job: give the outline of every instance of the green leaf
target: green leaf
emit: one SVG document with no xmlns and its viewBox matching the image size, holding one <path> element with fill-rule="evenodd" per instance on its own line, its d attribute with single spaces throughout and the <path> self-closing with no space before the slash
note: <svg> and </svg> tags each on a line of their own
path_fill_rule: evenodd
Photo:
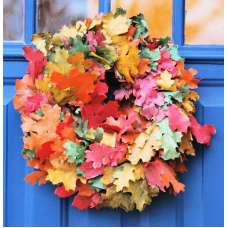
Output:
<svg viewBox="0 0 228 228">
<path fill-rule="evenodd" d="M 165 102 L 168 104 L 172 104 L 175 101 L 182 102 L 183 100 L 184 95 L 189 92 L 189 88 L 187 87 L 183 87 L 181 90 L 172 92 L 163 92 L 165 98 Z"/>
<path fill-rule="evenodd" d="M 67 140 L 64 144 L 64 154 L 68 156 L 68 162 L 73 163 L 75 162 L 76 164 L 80 164 L 84 162 L 84 153 L 86 149 L 86 147 L 75 144 L 73 141 L 69 140 Z"/>
<path fill-rule="evenodd" d="M 148 25 L 145 19 L 143 14 L 139 14 L 139 15 L 131 17 L 132 22 L 135 24 L 136 30 L 135 34 L 134 35 L 134 39 L 136 39 L 140 37 L 145 38 L 148 34 Z"/>
<path fill-rule="evenodd" d="M 158 48 L 153 50 L 152 51 L 147 48 L 143 48 L 141 54 L 142 57 L 147 58 L 150 60 L 150 65 L 152 69 L 156 70 L 157 68 L 157 64 L 156 60 L 157 61 L 161 58 L 160 51 Z"/>
<path fill-rule="evenodd" d="M 114 18 L 118 17 L 120 15 L 125 15 L 126 14 L 126 10 L 125 10 L 122 8 L 117 8 L 115 14 L 114 13 Z"/>
<path fill-rule="evenodd" d="M 169 127 L 169 125 L 168 118 L 166 118 L 156 124 L 159 126 L 159 130 L 156 135 L 157 139 L 162 141 L 161 147 L 164 151 L 162 157 L 165 160 L 175 159 L 179 157 L 180 155 L 180 153 L 175 149 L 179 146 L 176 144 L 180 142 L 182 137 L 182 133 L 178 132 L 173 132 Z"/>
<path fill-rule="evenodd" d="M 22 154 L 25 156 L 26 156 L 27 159 L 30 160 L 35 158 L 35 150 L 30 150 L 25 148 L 22 150 Z"/>
<path fill-rule="evenodd" d="M 176 61 L 183 60 L 183 59 L 179 54 L 177 45 L 174 45 L 168 49 L 170 52 L 171 58 Z"/>
<path fill-rule="evenodd" d="M 41 117 L 45 115 L 44 114 L 41 108 L 37 109 L 39 110 L 36 110 L 35 114 Z"/>
<path fill-rule="evenodd" d="M 79 36 L 77 36 L 75 40 L 73 42 L 72 47 L 69 51 L 69 54 L 72 55 L 76 52 L 81 52 L 85 54 L 86 56 L 89 52 L 89 50 L 88 45 L 87 45 L 82 42 L 82 38 Z"/>
<path fill-rule="evenodd" d="M 79 168 L 81 167 L 77 167 L 76 170 L 76 174 L 79 176 L 84 177 L 84 172 Z"/>
<path fill-rule="evenodd" d="M 158 40 L 158 45 L 160 45 L 164 47 L 164 46 L 168 46 L 168 42 L 172 39 L 171 38 L 167 36 L 168 37 L 162 38 L 160 38 L 159 42 Z"/>
<path fill-rule="evenodd" d="M 97 177 L 89 180 L 89 184 L 94 188 L 100 190 L 102 189 L 103 191 L 105 188 L 105 187 L 102 182 L 101 179 L 101 177 Z"/>
<path fill-rule="evenodd" d="M 88 120 L 87 120 L 83 123 L 82 119 L 79 116 L 77 120 L 78 125 L 79 126 L 75 128 L 75 132 L 79 137 L 84 139 L 88 141 L 98 141 L 102 140 L 103 135 L 104 131 L 103 128 L 92 129 L 88 129 Z"/>
</svg>

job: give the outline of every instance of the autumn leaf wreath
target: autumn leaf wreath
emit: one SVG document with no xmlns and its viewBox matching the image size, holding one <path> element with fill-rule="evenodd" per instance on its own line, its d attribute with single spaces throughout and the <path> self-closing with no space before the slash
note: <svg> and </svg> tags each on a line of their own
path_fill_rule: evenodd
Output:
<svg viewBox="0 0 228 228">
<path fill-rule="evenodd" d="M 185 185 L 178 180 L 177 173 L 181 173 L 187 170 L 184 162 L 188 156 L 195 156 L 194 139 L 197 143 L 209 145 L 212 137 L 215 133 L 215 128 L 211 125 L 201 125 L 194 116 L 195 110 L 195 102 L 199 99 L 199 95 L 194 91 L 200 81 L 194 77 L 197 72 L 193 69 L 185 69 L 183 60 L 180 56 L 176 45 L 171 42 L 169 38 L 151 38 L 148 34 L 147 24 L 142 14 L 128 18 L 125 11 L 117 8 L 115 14 L 99 15 L 92 20 L 78 21 L 73 25 L 63 27 L 56 33 L 42 33 L 34 34 L 32 40 L 36 47 L 24 47 L 24 56 L 29 62 L 27 72 L 21 80 L 16 80 L 16 93 L 14 99 L 15 109 L 21 113 L 24 149 L 22 153 L 28 165 L 36 170 L 25 177 L 25 181 L 32 184 L 49 182 L 56 186 L 54 194 L 61 198 L 73 197 L 72 206 L 81 209 L 108 207 L 119 208 L 129 211 L 136 209 L 141 211 L 152 202 L 153 198 L 168 190 L 175 195 L 185 190 Z"/>
</svg>

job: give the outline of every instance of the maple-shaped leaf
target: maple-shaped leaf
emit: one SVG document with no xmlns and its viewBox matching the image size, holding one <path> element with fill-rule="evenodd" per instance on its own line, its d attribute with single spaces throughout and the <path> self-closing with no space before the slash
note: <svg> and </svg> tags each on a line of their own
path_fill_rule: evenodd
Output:
<svg viewBox="0 0 228 228">
<path fill-rule="evenodd" d="M 14 97 L 13 102 L 15 109 L 19 111 L 23 111 L 24 106 L 26 101 L 28 97 L 32 96 L 34 94 L 33 89 L 34 91 L 34 81 L 32 77 L 29 76 L 31 75 L 25 74 L 22 79 L 16 79 L 15 85 L 16 93 Z"/>
<path fill-rule="evenodd" d="M 70 139 L 68 140 L 74 141 L 76 140 L 76 136 L 74 130 L 74 120 L 70 114 L 68 112 L 68 114 L 64 116 L 64 120 L 58 124 L 58 125 L 56 129 L 56 133 L 63 139 Z"/>
<path fill-rule="evenodd" d="M 172 131 L 177 131 L 185 133 L 187 132 L 188 128 L 190 125 L 190 121 L 188 117 L 175 105 L 173 104 L 168 107 L 167 114 L 169 122 L 169 126 Z"/>
<path fill-rule="evenodd" d="M 111 168 L 109 167 L 105 169 L 102 179 L 103 184 L 108 185 L 112 183 L 115 185 L 116 185 L 116 190 L 117 192 L 121 191 L 124 187 L 129 187 L 129 182 L 138 180 L 144 176 L 142 166 L 140 165 L 133 165 L 130 163 L 123 163 L 122 165 L 115 167 Z"/>
<path fill-rule="evenodd" d="M 186 153 L 188 155 L 195 156 L 195 150 L 192 142 L 193 140 L 192 134 L 191 134 L 190 130 L 185 134 L 184 134 L 182 138 L 180 143 L 179 150 L 182 153 Z"/>
<path fill-rule="evenodd" d="M 160 190 L 165 192 L 165 188 L 170 188 L 168 187 L 172 186 L 175 193 L 180 193 L 178 192 L 184 191 L 185 186 L 177 180 L 176 175 L 172 167 L 170 166 L 166 163 L 159 159 L 155 159 L 157 160 L 144 164 L 144 169 L 145 175 L 149 185 L 153 187 L 157 186 Z"/>
<path fill-rule="evenodd" d="M 187 113 L 194 113 L 195 111 L 195 103 L 199 98 L 199 96 L 197 92 L 193 91 L 190 91 L 186 94 L 185 94 L 183 102 L 181 104 L 184 109 Z"/>
<path fill-rule="evenodd" d="M 133 83 L 133 77 L 135 77 L 137 76 L 139 72 L 138 69 L 138 65 L 140 62 L 139 56 L 139 52 L 138 48 L 134 46 L 124 45 L 121 49 L 120 55 L 116 63 L 116 66 L 119 73 L 122 74 L 127 81 L 128 82 Z"/>
<path fill-rule="evenodd" d="M 72 141 L 71 140 L 67 140 L 64 144 L 64 154 L 67 155 L 68 159 L 68 162 L 73 163 L 80 164 L 84 162 L 84 153 L 86 149 L 86 147 L 84 146 L 78 145 Z"/>
<path fill-rule="evenodd" d="M 110 14 L 104 16 L 103 19 L 103 27 L 106 32 L 111 36 L 119 35 L 125 33 L 127 33 L 128 29 L 130 25 L 131 21 L 126 15 L 122 15 L 120 14 L 116 16 L 111 13 L 108 13 Z"/>
<path fill-rule="evenodd" d="M 28 96 L 24 104 L 23 111 L 28 114 L 32 112 L 34 112 L 40 108 L 42 104 L 48 103 L 48 97 L 45 95 L 41 93 L 37 92 L 34 95 L 30 96 Z"/>
<path fill-rule="evenodd" d="M 156 151 L 160 148 L 161 144 L 161 141 L 156 139 L 156 135 L 158 131 L 158 127 L 156 125 L 152 125 L 148 127 L 145 132 L 140 133 L 138 137 L 135 140 L 133 144 L 128 147 L 129 157 L 128 155 L 128 160 L 134 165 L 138 163 L 141 159 L 144 162 L 149 162 L 154 155 L 155 157 Z"/>
<path fill-rule="evenodd" d="M 108 101 L 107 103 L 103 103 L 103 98 L 95 97 L 90 103 L 82 106 L 81 112 L 82 118 L 84 122 L 87 120 L 88 120 L 88 127 L 94 129 L 100 126 L 105 122 L 106 118 L 111 116 L 115 118 L 119 116 L 119 106 L 117 102 L 115 101 Z"/>
<path fill-rule="evenodd" d="M 32 46 L 26 46 L 28 47 L 23 47 L 24 52 L 24 57 L 29 61 L 28 70 L 29 74 L 33 77 L 36 78 L 41 77 L 42 73 L 47 61 L 46 60 L 46 59 L 42 52 L 39 50 L 34 49 Z"/>
<path fill-rule="evenodd" d="M 152 77 L 148 76 L 143 79 L 137 79 L 135 82 L 134 88 L 133 90 L 133 94 L 136 98 L 134 104 L 138 106 L 142 106 L 145 103 L 147 103 L 147 100 L 157 95 L 156 86 L 156 82 Z"/>
<path fill-rule="evenodd" d="M 150 204 L 152 201 L 152 197 L 158 196 L 159 190 L 157 187 L 152 188 L 148 185 L 146 180 L 145 179 L 141 179 L 134 182 L 131 181 L 129 185 L 129 187 L 124 189 L 124 192 L 131 193 L 131 198 L 134 202 L 137 210 L 142 211 L 145 207 L 145 206 Z"/>
<path fill-rule="evenodd" d="M 172 75 L 166 70 L 164 71 L 160 74 L 160 79 L 157 80 L 157 83 L 160 88 L 164 90 L 170 90 L 172 85 L 174 84 L 174 80 L 170 78 L 172 78 Z"/>
<path fill-rule="evenodd" d="M 44 184 L 46 183 L 46 179 L 45 181 L 47 174 L 47 172 L 42 170 L 38 170 L 40 171 L 33 171 L 33 172 L 28 174 L 24 179 L 26 182 L 33 185 L 38 181 L 40 185 Z"/>
<path fill-rule="evenodd" d="M 114 94 L 115 96 L 115 100 L 121 101 L 122 100 L 125 98 L 127 100 L 128 100 L 130 96 L 131 96 L 133 91 L 131 90 L 133 89 L 122 88 L 121 89 L 115 90 Z"/>
<path fill-rule="evenodd" d="M 93 208 L 97 206 L 100 202 L 100 195 L 101 194 L 97 193 L 92 194 L 94 195 L 88 196 L 81 195 L 79 191 L 79 194 L 78 194 L 75 196 L 71 205 L 81 210 L 84 210 L 89 208 Z"/>
<path fill-rule="evenodd" d="M 69 55 L 67 50 L 63 49 L 57 49 L 59 50 L 54 53 L 53 53 L 50 59 L 47 64 L 47 70 L 50 76 L 53 72 L 57 72 L 64 75 L 69 73 L 72 69 L 73 68 L 72 64 L 68 61 Z"/>
<path fill-rule="evenodd" d="M 62 74 L 54 71 L 51 77 L 51 80 L 58 88 L 63 89 L 71 88 L 74 90 L 74 94 L 77 100 L 82 102 L 84 103 L 88 103 L 91 99 L 91 95 L 95 89 L 95 85 L 94 84 L 96 79 L 96 75 L 88 72 L 82 73 L 79 70 L 75 69 L 70 72 L 68 76 L 66 76 Z"/>
<path fill-rule="evenodd" d="M 75 165 L 71 164 L 63 164 L 65 165 L 58 168 L 50 168 L 47 170 L 48 174 L 46 180 L 50 181 L 54 185 L 62 183 L 64 186 L 66 191 L 73 190 L 74 192 L 76 185 L 76 181 L 78 178 L 76 174 L 76 169 Z"/>
<path fill-rule="evenodd" d="M 151 50 L 148 48 L 143 48 L 141 52 L 141 56 L 145 58 L 148 58 L 150 61 L 150 66 L 153 70 L 157 70 L 157 65 L 158 65 L 157 61 L 161 58 L 161 54 L 159 49 L 158 48 L 153 50 Z"/>
<path fill-rule="evenodd" d="M 100 143 L 113 148 L 116 146 L 117 137 L 117 133 L 115 132 L 110 133 L 106 132 L 104 132 L 102 137 L 102 141 L 101 139 Z"/>
<path fill-rule="evenodd" d="M 192 133 L 194 136 L 197 142 L 203 144 L 210 145 L 211 138 L 216 132 L 216 130 L 213 125 L 208 124 L 202 125 L 199 124 L 197 120 L 194 116 L 192 116 L 190 117 L 190 121 L 191 125 L 190 126 Z"/>
<path fill-rule="evenodd" d="M 178 74 L 182 80 L 184 80 L 188 86 L 192 89 L 194 89 L 198 87 L 199 79 L 198 79 L 193 76 L 197 74 L 197 71 L 192 68 L 191 68 L 187 70 L 184 67 L 184 62 L 182 61 L 180 61 L 178 62 L 176 67 L 177 67 Z"/>
<path fill-rule="evenodd" d="M 89 49 L 88 45 L 83 43 L 82 40 L 83 39 L 79 36 L 76 36 L 76 39 L 72 39 L 72 46 L 70 50 L 69 49 L 69 54 L 72 55 L 77 52 L 81 52 L 85 54 L 85 55 L 88 54 L 89 50 Z"/>
<path fill-rule="evenodd" d="M 46 142 L 36 149 L 35 154 L 36 152 L 36 157 L 40 159 L 41 163 L 42 162 L 49 159 L 49 157 L 53 152 L 54 154 L 54 152 L 51 146 L 52 146 L 53 142 L 54 141 L 50 141 Z"/>
<path fill-rule="evenodd" d="M 67 191 L 64 186 L 65 185 L 61 185 L 57 187 L 56 188 L 54 194 L 61 198 L 66 198 L 74 194 L 75 192 L 76 191 L 70 190 Z"/>
<path fill-rule="evenodd" d="M 25 148 L 30 149 L 38 148 L 40 146 L 44 143 L 51 140 L 55 139 L 57 135 L 56 132 L 56 128 L 59 122 L 60 118 L 60 107 L 57 105 L 52 106 L 48 104 L 44 104 L 43 106 L 42 104 L 42 110 L 43 114 L 44 115 L 40 116 L 36 114 L 32 116 L 22 116 L 22 129 L 24 133 L 29 132 L 29 133 L 30 134 L 23 138 Z"/>
<path fill-rule="evenodd" d="M 92 162 L 94 168 L 98 168 L 109 165 L 110 166 L 115 166 L 117 165 L 119 161 L 123 159 L 125 155 L 125 148 L 121 146 L 117 146 L 116 148 L 113 148 L 104 144 L 98 143 L 92 143 L 94 144 L 90 144 L 89 148 L 90 149 L 85 152 L 86 161 L 88 162 Z"/>
<path fill-rule="evenodd" d="M 148 25 L 145 19 L 143 13 L 142 15 L 141 13 L 136 16 L 131 17 L 132 22 L 134 23 L 136 28 L 136 32 L 134 34 L 134 39 L 136 39 L 140 37 L 145 38 L 148 34 Z"/>
<path fill-rule="evenodd" d="M 165 160 L 174 159 L 179 157 L 180 155 L 176 148 L 179 146 L 176 144 L 180 142 L 182 137 L 182 133 L 180 132 L 174 132 L 170 129 L 169 124 L 168 118 L 166 118 L 156 124 L 159 126 L 159 130 L 156 135 L 156 138 L 161 141 L 161 146 L 159 146 L 163 149 L 162 158 Z"/>
<path fill-rule="evenodd" d="M 116 191 L 116 186 L 114 185 L 108 188 L 107 188 L 105 193 L 101 193 L 102 202 L 101 203 L 99 206 L 104 207 L 118 208 L 122 208 L 125 212 L 131 211 L 135 209 L 135 204 L 131 198 L 131 196 L 129 193 L 117 192 Z"/>
<path fill-rule="evenodd" d="M 174 61 L 178 61 L 183 60 L 181 56 L 179 54 L 178 50 L 178 46 L 176 45 L 174 45 L 167 50 L 169 50 L 171 59 L 176 60 Z"/>
<path fill-rule="evenodd" d="M 80 165 L 80 169 L 83 173 L 87 180 L 88 179 L 94 178 L 103 174 L 103 167 L 98 168 L 94 168 L 93 166 L 93 162 L 85 162 Z"/>
</svg>

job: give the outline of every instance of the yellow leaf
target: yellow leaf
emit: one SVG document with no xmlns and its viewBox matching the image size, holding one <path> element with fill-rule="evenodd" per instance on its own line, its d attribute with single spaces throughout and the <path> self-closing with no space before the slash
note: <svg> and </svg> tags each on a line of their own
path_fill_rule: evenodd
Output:
<svg viewBox="0 0 228 228">
<path fill-rule="evenodd" d="M 35 44 L 36 48 L 40 50 L 44 55 L 45 56 L 47 56 L 46 44 L 46 40 L 36 34 L 37 35 L 33 35 L 33 38 L 32 43 Z"/>
<path fill-rule="evenodd" d="M 87 29 L 86 24 L 82 21 L 77 21 L 74 25 L 68 26 L 64 25 L 57 34 L 60 38 L 76 38 L 74 37 L 78 36 L 82 37 L 86 33 Z"/>
<path fill-rule="evenodd" d="M 172 75 L 166 70 L 164 71 L 160 74 L 160 79 L 158 80 L 157 81 L 158 86 L 160 86 L 160 88 L 165 90 L 169 90 L 174 83 L 174 80 L 170 79 L 172 78 Z"/>
<path fill-rule="evenodd" d="M 104 132 L 103 135 L 103 137 L 100 143 L 104 144 L 111 147 L 115 147 L 116 145 L 116 138 L 117 134 L 115 131 L 114 133 L 110 133 Z"/>
<path fill-rule="evenodd" d="M 68 59 L 69 55 L 67 50 L 63 49 L 56 50 L 56 53 L 52 55 L 51 62 L 50 60 L 47 64 L 47 69 L 50 76 L 53 72 L 58 72 L 62 74 L 68 74 L 72 68 L 72 66 L 68 61 Z"/>
<path fill-rule="evenodd" d="M 113 186 L 109 188 L 107 188 L 106 192 L 101 194 L 102 201 L 100 205 L 102 207 L 120 208 L 127 212 L 130 211 L 134 210 L 135 206 L 135 205 L 131 198 L 130 194 L 121 192 L 116 192 L 116 188 L 117 187 Z"/>
<path fill-rule="evenodd" d="M 65 163 L 65 166 L 57 169 L 53 168 L 47 170 L 48 174 L 46 178 L 46 180 L 50 181 L 51 182 L 55 185 L 58 184 L 63 183 L 66 190 L 75 190 L 76 186 L 77 175 L 76 174 L 76 169 L 75 165 L 66 165 Z"/>
<path fill-rule="evenodd" d="M 131 181 L 128 188 L 124 189 L 124 192 L 128 192 L 131 193 L 131 198 L 134 203 L 135 203 L 136 207 L 137 210 L 142 211 L 146 205 L 148 205 L 152 202 L 152 198 L 158 195 L 159 191 L 159 190 L 157 187 L 153 188 L 149 187 L 145 179 L 142 179 L 135 182 L 133 182 Z"/>
<path fill-rule="evenodd" d="M 129 185 L 129 181 L 134 181 L 144 177 L 143 170 L 141 165 L 134 166 L 129 163 L 125 163 L 121 165 L 116 167 L 110 168 L 106 168 L 103 175 L 102 180 L 103 184 L 107 185 L 111 183 L 113 183 L 115 186 L 116 184 L 116 190 L 117 192 L 121 191 L 124 187 L 128 187 Z"/>
<path fill-rule="evenodd" d="M 127 81 L 133 83 L 133 81 L 132 77 L 136 77 L 138 74 L 138 65 L 140 61 L 139 56 L 139 51 L 137 47 L 130 45 L 125 45 L 121 47 L 120 51 L 120 55 L 118 60 L 116 64 L 117 69 L 119 72 L 119 73 L 123 75 Z"/>
<path fill-rule="evenodd" d="M 199 98 L 198 92 L 197 94 L 195 91 L 190 91 L 184 98 L 184 99 L 181 105 L 182 105 L 182 106 L 187 113 L 191 112 L 192 113 L 196 112 L 195 111 L 195 103 Z"/>
<path fill-rule="evenodd" d="M 124 15 L 120 15 L 116 17 L 114 17 L 112 13 L 109 13 L 109 14 L 103 17 L 103 25 L 104 31 L 105 29 L 107 33 L 112 36 L 122 34 L 128 32 L 129 27 L 131 23 L 131 20 L 126 17 L 128 16 Z"/>
<path fill-rule="evenodd" d="M 158 130 L 158 128 L 157 126 L 153 124 L 148 127 L 145 132 L 140 133 L 133 144 L 128 147 L 128 151 L 130 155 L 128 156 L 128 160 L 134 165 L 138 163 L 141 159 L 144 162 L 149 162 L 154 155 L 155 157 L 156 150 L 158 150 L 161 144 L 161 142 L 155 138 Z"/>
</svg>

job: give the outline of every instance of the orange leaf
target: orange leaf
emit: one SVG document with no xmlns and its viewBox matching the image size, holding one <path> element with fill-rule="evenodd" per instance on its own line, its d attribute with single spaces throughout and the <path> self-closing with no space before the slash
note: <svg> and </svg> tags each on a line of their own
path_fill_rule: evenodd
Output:
<svg viewBox="0 0 228 228">
<path fill-rule="evenodd" d="M 79 70 L 75 69 L 71 71 L 69 75 L 65 76 L 64 75 L 54 71 L 51 77 L 51 81 L 55 83 L 58 88 L 62 89 L 71 88 L 74 90 L 74 94 L 76 97 L 77 101 L 80 101 L 84 103 L 88 103 L 91 99 L 91 96 L 90 96 L 93 92 L 95 88 L 95 87 L 94 83 L 96 79 L 96 75 L 93 74 L 88 72 L 82 73 Z"/>
<path fill-rule="evenodd" d="M 184 67 L 184 63 L 185 62 L 181 61 L 179 63 L 178 61 L 176 68 L 177 66 L 177 70 L 178 74 L 181 78 L 182 79 L 188 84 L 191 89 L 197 88 L 198 87 L 199 79 L 193 77 L 197 74 L 197 71 L 195 69 L 191 68 L 187 70 Z"/>
<path fill-rule="evenodd" d="M 45 184 L 46 182 L 45 178 L 46 178 L 47 173 L 46 172 L 41 170 L 42 171 L 35 171 L 27 175 L 24 179 L 27 183 L 29 183 L 33 185 L 38 181 L 39 181 L 40 186 L 41 184 Z"/>
</svg>

